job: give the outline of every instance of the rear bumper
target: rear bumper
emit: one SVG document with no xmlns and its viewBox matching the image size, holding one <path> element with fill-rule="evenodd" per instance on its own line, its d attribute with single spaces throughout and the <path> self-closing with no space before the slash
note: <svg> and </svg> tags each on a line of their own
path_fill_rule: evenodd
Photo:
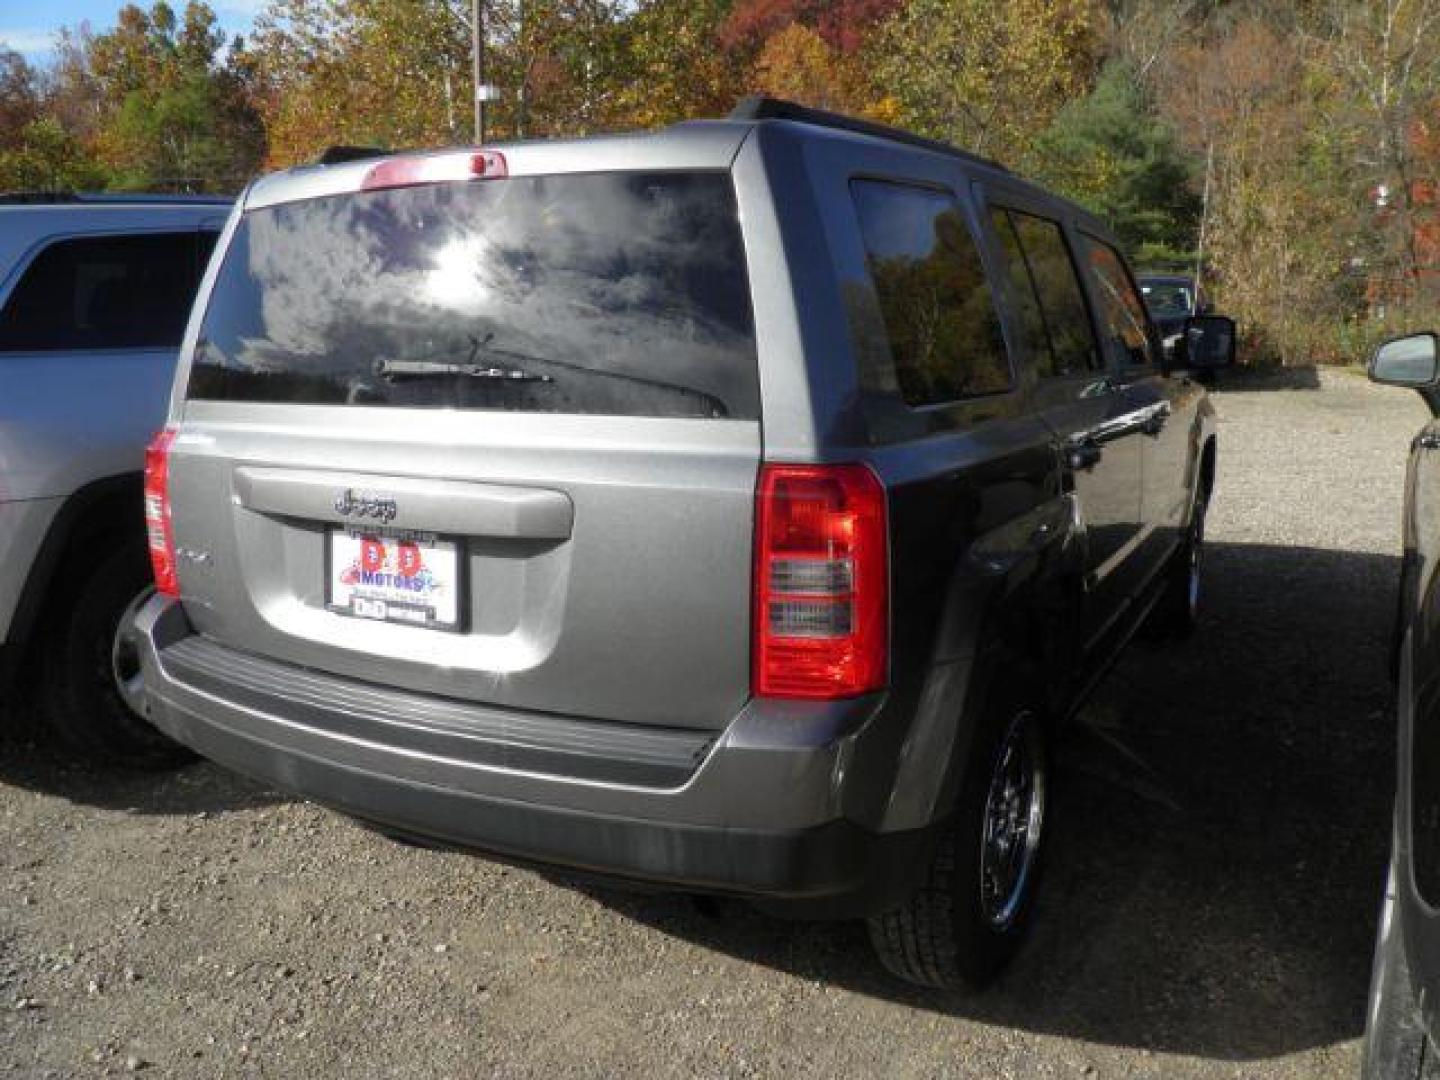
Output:
<svg viewBox="0 0 1440 1080">
<path fill-rule="evenodd" d="M 684 890 L 739 894 L 808 915 L 852 916 L 883 908 L 911 891 L 927 863 L 935 827 L 882 833 L 864 822 L 868 806 L 881 813 L 888 794 L 871 770 L 857 767 L 858 751 L 883 703 L 880 697 L 826 705 L 751 703 L 723 733 L 668 732 L 484 711 L 320 674 L 227 650 L 194 635 L 178 602 L 156 596 L 135 620 L 153 722 L 166 733 L 225 766 L 399 833 L 514 859 Z"/>
</svg>

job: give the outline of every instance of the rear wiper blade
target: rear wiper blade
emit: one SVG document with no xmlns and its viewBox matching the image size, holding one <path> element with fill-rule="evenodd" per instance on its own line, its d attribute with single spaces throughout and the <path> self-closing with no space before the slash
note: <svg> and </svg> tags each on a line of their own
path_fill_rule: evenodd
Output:
<svg viewBox="0 0 1440 1080">
<path fill-rule="evenodd" d="M 482 363 L 482 358 L 531 363 L 560 369 L 561 374 L 572 372 L 583 376 L 615 380 L 697 399 L 706 403 L 712 416 L 729 416 L 728 406 L 718 397 L 706 391 L 660 379 L 594 367 L 526 353 L 493 345 L 496 332 L 492 331 L 481 337 L 472 335 L 468 339 L 471 348 L 464 362 L 431 360 L 423 358 L 377 361 L 374 374 L 390 381 L 438 376 L 466 377 L 515 384 L 557 382 L 553 376 L 539 373 L 508 363 L 502 365 Z"/>
<path fill-rule="evenodd" d="M 521 368 L 493 366 L 481 363 L 424 360 L 384 359 L 375 364 L 375 375 L 392 381 L 410 378 L 438 377 L 460 377 L 514 383 L 549 383 L 554 381 L 551 376 L 527 371 Z"/>
<path fill-rule="evenodd" d="M 473 336 L 469 337 L 470 349 L 464 362 L 435 360 L 426 358 L 408 359 L 385 359 L 375 362 L 375 375 L 393 381 L 401 379 L 439 376 L 446 377 L 461 377 L 509 383 L 550 383 L 554 381 L 552 377 L 511 365 L 503 366 L 481 362 L 482 356 L 496 356 L 508 359 L 531 360 L 535 358 L 506 350 L 491 348 L 490 343 L 496 335 L 492 332 L 483 339 Z"/>
</svg>

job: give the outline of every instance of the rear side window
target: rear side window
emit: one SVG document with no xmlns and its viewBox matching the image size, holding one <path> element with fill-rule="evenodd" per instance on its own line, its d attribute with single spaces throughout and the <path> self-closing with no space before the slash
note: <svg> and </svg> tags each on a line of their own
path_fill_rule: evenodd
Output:
<svg viewBox="0 0 1440 1080">
<path fill-rule="evenodd" d="M 597 173 L 499 179 L 412 187 L 321 198 L 246 213 L 226 251 L 193 358 L 188 396 L 198 399 L 675 417 L 758 418 L 759 398 L 753 319 L 733 182 L 723 173 Z"/>
<path fill-rule="evenodd" d="M 1008 219 L 1012 232 L 996 223 L 1011 263 L 1012 279 L 1017 273 L 1012 261 L 1017 255 L 1024 261 L 1024 274 L 1033 287 L 1049 346 L 1050 368 L 1041 368 L 1041 375 L 1065 376 L 1100 370 L 1102 365 L 1082 287 L 1061 228 L 1057 222 L 1021 212 L 997 210 L 996 214 Z"/>
<path fill-rule="evenodd" d="M 0 351 L 46 351 L 125 348 L 174 348 L 180 344 L 203 266 L 216 234 L 190 231 L 65 239 L 50 244 L 33 259 L 0 312 Z"/>
<path fill-rule="evenodd" d="M 869 268 L 889 343 L 896 378 L 904 401 L 914 408 L 1007 391 L 1012 384 L 1010 368 L 992 295 L 975 244 L 952 196 L 937 191 L 878 181 L 855 181 L 852 188 Z"/>
<path fill-rule="evenodd" d="M 1123 367 L 1145 366 L 1152 363 L 1145 309 L 1120 256 L 1111 246 L 1085 235 L 1082 241 L 1087 269 L 1096 294 L 1105 346 L 1110 361 Z"/>
<path fill-rule="evenodd" d="M 991 222 L 1004 254 L 1011 306 L 1017 318 L 1031 356 L 1041 375 L 1056 374 L 1057 367 L 1044 314 L 1041 308 L 1035 282 L 1009 213 L 1001 208 L 991 208 Z"/>
</svg>

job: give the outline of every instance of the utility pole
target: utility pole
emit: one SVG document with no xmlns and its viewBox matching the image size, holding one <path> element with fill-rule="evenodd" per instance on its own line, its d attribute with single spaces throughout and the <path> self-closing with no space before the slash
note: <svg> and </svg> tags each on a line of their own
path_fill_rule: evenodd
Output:
<svg viewBox="0 0 1440 1080">
<path fill-rule="evenodd" d="M 472 76 L 474 119 L 474 138 L 477 145 L 485 143 L 485 109 L 488 88 L 485 84 L 484 32 L 482 18 L 482 0 L 471 0 Z"/>
<path fill-rule="evenodd" d="M 1198 309 L 1201 295 L 1203 266 L 1205 251 L 1213 169 L 1213 139 L 1207 143 L 1207 154 L 1202 199 L 1202 209 L 1195 265 L 1195 294 L 1194 303 Z"/>
</svg>

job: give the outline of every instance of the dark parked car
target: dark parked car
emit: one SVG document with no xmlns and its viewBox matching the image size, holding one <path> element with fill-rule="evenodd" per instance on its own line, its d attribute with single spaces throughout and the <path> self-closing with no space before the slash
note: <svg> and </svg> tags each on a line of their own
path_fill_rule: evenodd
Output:
<svg viewBox="0 0 1440 1080">
<path fill-rule="evenodd" d="M 1233 323 L 1229 327 L 1229 340 L 1225 339 L 1223 323 L 1211 323 L 1211 332 L 1203 339 L 1189 336 L 1193 318 L 1211 316 L 1211 309 L 1193 276 L 1183 275 L 1141 274 L 1137 278 L 1146 307 L 1158 331 L 1167 356 L 1172 363 L 1203 372 L 1209 372 L 1231 365 L 1234 356 Z"/>
<path fill-rule="evenodd" d="M 1012 953 L 1032 908 L 1046 812 L 1048 740 L 1142 623 L 1183 634 L 1196 618 L 1205 513 L 1216 471 L 1215 417 L 1202 387 L 1167 371 L 1137 288 L 1113 238 L 1094 217 L 989 162 L 906 133 L 770 100 L 749 100 L 726 122 L 686 123 L 652 135 L 516 144 L 301 168 L 257 181 L 237 205 L 201 294 L 166 430 L 152 447 L 146 495 L 159 593 L 135 621 L 154 724 L 211 758 L 409 836 L 683 890 L 735 894 L 793 914 L 868 918 L 880 958 L 901 977 L 940 987 L 984 980 Z"/>
<path fill-rule="evenodd" d="M 1412 440 L 1407 473 L 1404 524 L 1404 551 L 1395 644 L 1398 685 L 1398 770 L 1391 857 L 1372 980 L 1363 1071 L 1366 1080 L 1413 1080 L 1440 1076 L 1440 1051 L 1434 1042 L 1440 1031 L 1437 1005 L 1440 1001 L 1440 618 L 1440 578 L 1436 574 L 1440 549 L 1440 522 L 1434 515 L 1440 491 L 1440 367 L 1434 334 L 1420 334 L 1388 342 L 1378 350 L 1370 365 L 1370 377 L 1379 383 L 1417 388 L 1436 417 Z"/>
<path fill-rule="evenodd" d="M 1140 274 L 1137 278 L 1146 307 L 1163 339 L 1182 333 L 1187 319 L 1207 313 L 1194 278 L 1187 275 Z"/>
</svg>

